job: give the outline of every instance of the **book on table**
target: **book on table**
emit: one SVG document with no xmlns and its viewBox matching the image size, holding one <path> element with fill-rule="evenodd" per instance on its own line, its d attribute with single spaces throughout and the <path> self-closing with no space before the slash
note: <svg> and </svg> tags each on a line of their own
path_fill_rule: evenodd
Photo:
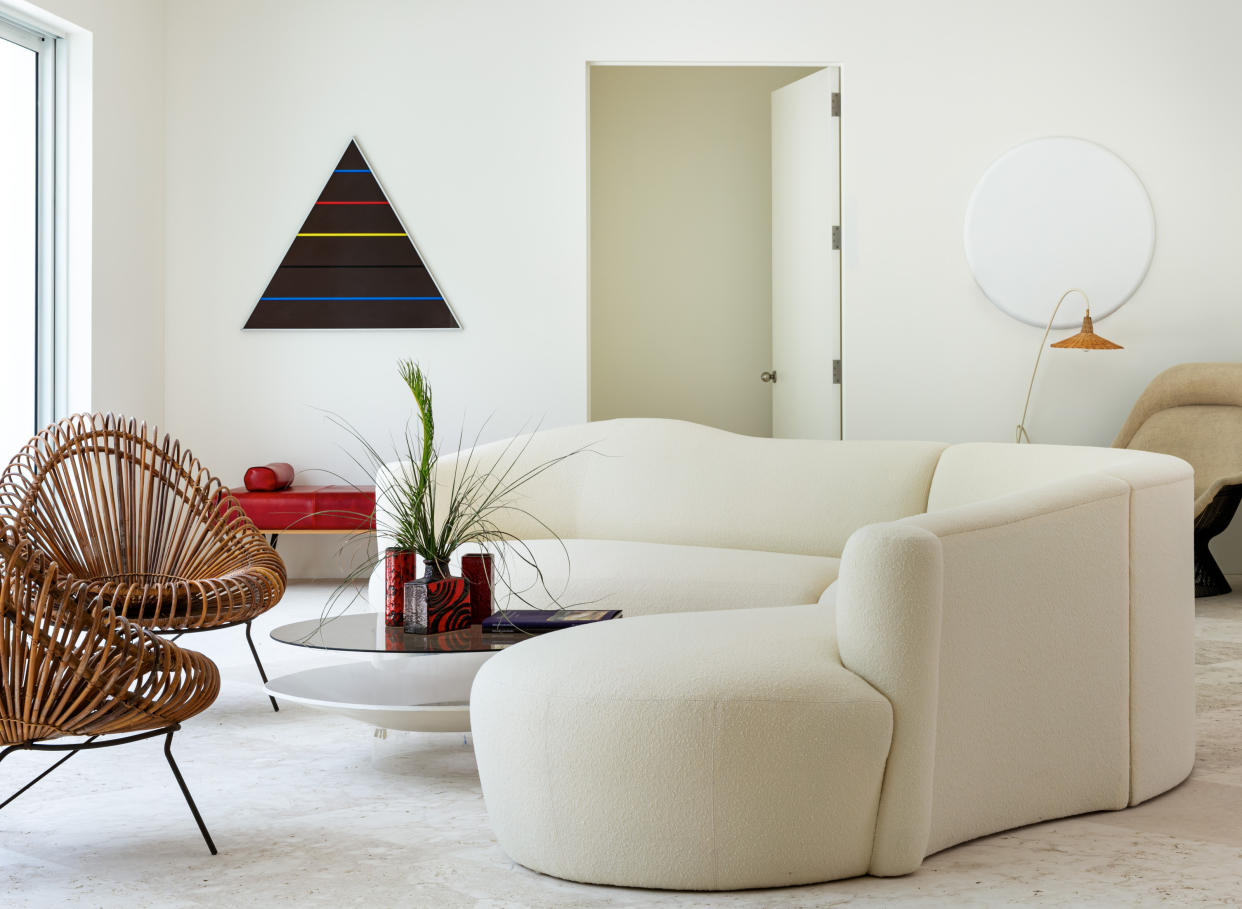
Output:
<svg viewBox="0 0 1242 909">
<path fill-rule="evenodd" d="M 496 612 L 482 621 L 483 632 L 502 633 L 539 633 L 584 625 L 622 617 L 622 610 L 588 610 L 582 609 L 536 610 L 521 609 Z"/>
</svg>

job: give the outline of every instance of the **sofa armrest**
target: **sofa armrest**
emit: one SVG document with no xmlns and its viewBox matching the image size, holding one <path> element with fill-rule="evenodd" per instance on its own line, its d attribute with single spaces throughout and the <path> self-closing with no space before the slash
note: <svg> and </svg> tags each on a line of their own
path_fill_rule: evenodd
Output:
<svg viewBox="0 0 1242 909">
<path fill-rule="evenodd" d="M 972 838 L 1048 818 L 1127 805 L 1129 790 L 1129 484 L 1098 473 L 1062 481 L 1038 489 L 867 528 L 852 536 L 843 555 L 837 606 L 838 641 L 843 664 L 877 688 L 894 706 L 894 740 L 880 801 L 871 873 L 885 875 L 912 872 L 925 855 Z"/>
<path fill-rule="evenodd" d="M 851 535 L 846 544 L 836 588 L 837 639 L 842 664 L 868 682 L 889 700 L 893 711 L 893 738 L 878 809 L 870 871 L 877 875 L 902 875 L 917 870 L 926 852 L 932 808 L 943 582 L 943 548 L 935 533 L 897 522 L 865 526 Z"/>
</svg>

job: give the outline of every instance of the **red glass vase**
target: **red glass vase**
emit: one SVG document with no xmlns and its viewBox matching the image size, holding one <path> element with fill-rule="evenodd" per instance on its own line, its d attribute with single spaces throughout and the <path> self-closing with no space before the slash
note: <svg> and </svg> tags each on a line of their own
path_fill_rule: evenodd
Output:
<svg viewBox="0 0 1242 909">
<path fill-rule="evenodd" d="M 493 581 L 493 556 L 488 553 L 462 555 L 462 576 L 468 581 L 472 623 L 478 624 L 493 613 L 492 585 Z"/>
<path fill-rule="evenodd" d="M 385 551 L 385 599 L 384 608 L 385 626 L 400 627 L 404 625 L 405 584 L 418 579 L 417 556 L 413 551 L 390 548 Z"/>
</svg>

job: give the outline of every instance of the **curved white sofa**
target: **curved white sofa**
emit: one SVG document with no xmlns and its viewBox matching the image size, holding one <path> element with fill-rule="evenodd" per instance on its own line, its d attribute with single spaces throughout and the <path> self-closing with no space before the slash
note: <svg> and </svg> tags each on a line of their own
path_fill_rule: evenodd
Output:
<svg viewBox="0 0 1242 909">
<path fill-rule="evenodd" d="M 527 487 L 524 505 L 564 536 L 574 561 L 568 600 L 588 588 L 625 609 L 626 619 L 535 638 L 490 659 L 476 677 L 470 702 L 476 752 L 487 809 L 500 843 L 513 859 L 535 870 L 578 881 L 644 887 L 715 890 L 800 884 L 857 875 L 909 874 L 929 854 L 975 837 L 1051 818 L 1136 804 L 1178 784 L 1194 761 L 1192 471 L 1179 459 L 1137 451 L 1036 445 L 794 441 L 749 438 L 675 421 L 621 420 L 540 432 L 525 455 L 535 462 L 590 443 L 595 453 L 575 457 Z M 547 533 L 518 517 L 510 529 L 534 541 Z"/>
</svg>

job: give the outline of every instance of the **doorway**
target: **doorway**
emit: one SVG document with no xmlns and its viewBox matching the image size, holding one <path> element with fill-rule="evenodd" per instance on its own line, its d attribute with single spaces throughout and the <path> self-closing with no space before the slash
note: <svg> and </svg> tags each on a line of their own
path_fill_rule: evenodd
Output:
<svg viewBox="0 0 1242 909">
<path fill-rule="evenodd" d="M 682 419 L 754 436 L 841 438 L 840 384 L 834 384 L 834 363 L 840 360 L 840 261 L 833 242 L 839 221 L 839 120 L 833 108 L 840 70 L 821 66 L 594 65 L 589 66 L 590 418 L 659 417 Z"/>
</svg>

